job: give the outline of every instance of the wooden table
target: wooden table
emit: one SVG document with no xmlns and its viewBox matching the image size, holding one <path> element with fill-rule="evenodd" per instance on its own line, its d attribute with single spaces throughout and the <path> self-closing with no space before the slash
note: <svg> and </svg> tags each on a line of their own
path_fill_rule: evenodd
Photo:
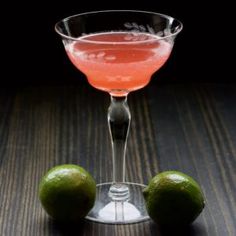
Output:
<svg viewBox="0 0 236 236">
<path fill-rule="evenodd" d="M 66 226 L 58 224 L 49 219 L 39 203 L 37 190 L 40 179 L 48 169 L 58 164 L 69 163 L 80 164 L 92 174 L 98 183 L 111 180 L 111 170 L 111 149 L 106 120 L 106 114 L 109 101 L 107 94 L 96 91 L 87 84 L 73 87 L 41 87 L 15 88 L 1 89 L 0 94 L 0 220 L 0 236 L 92 235 L 123 235 L 136 236 L 151 235 L 156 236 L 163 235 L 236 236 L 236 85 L 175 85 L 153 84 L 142 90 L 129 95 L 129 103 L 132 114 L 132 125 L 128 143 L 127 160 L 127 180 L 146 184 L 150 178 L 160 171 L 169 170 L 177 170 L 182 171 L 190 175 L 200 183 L 206 198 L 206 207 L 198 219 L 188 228 L 178 234 L 174 232 L 161 232 L 152 221 L 138 224 L 122 225 L 109 225 L 84 222 L 79 225 Z"/>
</svg>

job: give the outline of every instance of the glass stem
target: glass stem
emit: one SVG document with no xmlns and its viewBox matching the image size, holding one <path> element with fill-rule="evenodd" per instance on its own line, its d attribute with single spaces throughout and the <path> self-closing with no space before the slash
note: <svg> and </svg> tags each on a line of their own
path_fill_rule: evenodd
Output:
<svg viewBox="0 0 236 236">
<path fill-rule="evenodd" d="M 131 117 L 130 111 L 127 102 L 127 96 L 121 97 L 117 97 L 111 96 L 111 102 L 108 111 L 108 121 L 112 144 L 112 150 L 113 172 L 113 183 L 110 188 L 109 195 L 113 201 L 125 201 L 129 199 L 129 190 L 125 182 L 125 159 L 127 140 L 130 125 Z"/>
</svg>

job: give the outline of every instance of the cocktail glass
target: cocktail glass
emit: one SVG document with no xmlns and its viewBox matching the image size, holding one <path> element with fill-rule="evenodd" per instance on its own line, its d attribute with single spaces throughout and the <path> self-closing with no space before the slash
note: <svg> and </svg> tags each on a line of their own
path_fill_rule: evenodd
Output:
<svg viewBox="0 0 236 236">
<path fill-rule="evenodd" d="M 111 183 L 102 183 L 97 185 L 97 192 L 95 205 L 88 215 L 87 219 L 98 222 L 116 224 L 136 223 L 149 219 L 145 206 L 142 191 L 145 186 L 144 184 L 126 182 L 125 175 L 125 158 L 127 139 L 129 131 L 131 116 L 127 101 L 127 95 L 131 92 L 142 88 L 148 84 L 153 73 L 159 69 L 168 59 L 172 50 L 175 38 L 182 28 L 181 22 L 169 16 L 157 13 L 151 12 L 128 10 L 110 10 L 108 11 L 89 12 L 71 16 L 58 22 L 55 27 L 56 31 L 61 37 L 67 54 L 73 64 L 86 75 L 88 82 L 94 87 L 98 89 L 109 93 L 111 97 L 111 102 L 108 111 L 108 122 L 112 145 L 113 179 Z"/>
</svg>

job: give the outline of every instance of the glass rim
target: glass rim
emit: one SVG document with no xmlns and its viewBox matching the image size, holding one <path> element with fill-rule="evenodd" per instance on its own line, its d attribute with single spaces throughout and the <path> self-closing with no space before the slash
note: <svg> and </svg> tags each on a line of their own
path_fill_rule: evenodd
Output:
<svg viewBox="0 0 236 236">
<path fill-rule="evenodd" d="M 72 15 L 64 18 L 60 20 L 55 24 L 54 28 L 57 34 L 58 34 L 63 38 L 70 40 L 77 41 L 86 42 L 84 43 L 103 44 L 134 44 L 147 43 L 151 42 L 170 38 L 177 35 L 182 31 L 183 27 L 183 25 L 181 21 L 175 18 L 168 15 L 156 12 L 149 11 L 135 10 L 100 10 L 98 11 L 90 11 Z M 162 37 L 155 34 L 150 33 L 146 32 L 140 32 L 149 35 L 154 36 L 156 37 L 151 39 L 145 40 L 134 41 L 120 42 L 98 41 L 89 40 L 83 38 L 85 37 L 93 34 L 94 33 L 88 34 L 86 34 L 77 38 L 75 37 L 69 36 L 61 32 L 58 28 L 58 27 L 61 22 L 65 22 L 68 21 L 73 18 L 76 17 L 95 14 L 100 13 L 104 13 L 108 12 L 126 12 L 143 13 L 156 15 L 173 21 L 175 20 L 178 24 L 176 32 L 170 34 Z M 104 31 L 105 32 L 98 32 L 98 34 L 103 33 L 109 33 Z M 131 33 L 133 31 L 126 31 Z M 118 31 L 113 31 L 115 32 L 120 32 Z M 134 33 L 139 33 L 137 32 L 133 32 Z M 110 31 L 108 32 L 114 32 Z"/>
</svg>

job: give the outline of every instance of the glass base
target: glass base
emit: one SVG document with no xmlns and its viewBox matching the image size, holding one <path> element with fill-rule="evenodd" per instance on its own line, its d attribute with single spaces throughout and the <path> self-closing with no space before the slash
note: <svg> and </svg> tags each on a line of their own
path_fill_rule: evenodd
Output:
<svg viewBox="0 0 236 236">
<path fill-rule="evenodd" d="M 113 183 L 103 183 L 97 185 L 97 192 L 95 204 L 93 208 L 89 213 L 86 218 L 87 219 L 96 222 L 110 224 L 121 224 L 136 223 L 148 220 L 149 218 L 147 213 L 143 196 L 142 191 L 146 186 L 141 184 L 133 183 L 125 183 L 126 186 L 128 186 L 130 195 L 128 200 L 124 201 L 112 201 L 108 194 L 110 188 Z"/>
</svg>

